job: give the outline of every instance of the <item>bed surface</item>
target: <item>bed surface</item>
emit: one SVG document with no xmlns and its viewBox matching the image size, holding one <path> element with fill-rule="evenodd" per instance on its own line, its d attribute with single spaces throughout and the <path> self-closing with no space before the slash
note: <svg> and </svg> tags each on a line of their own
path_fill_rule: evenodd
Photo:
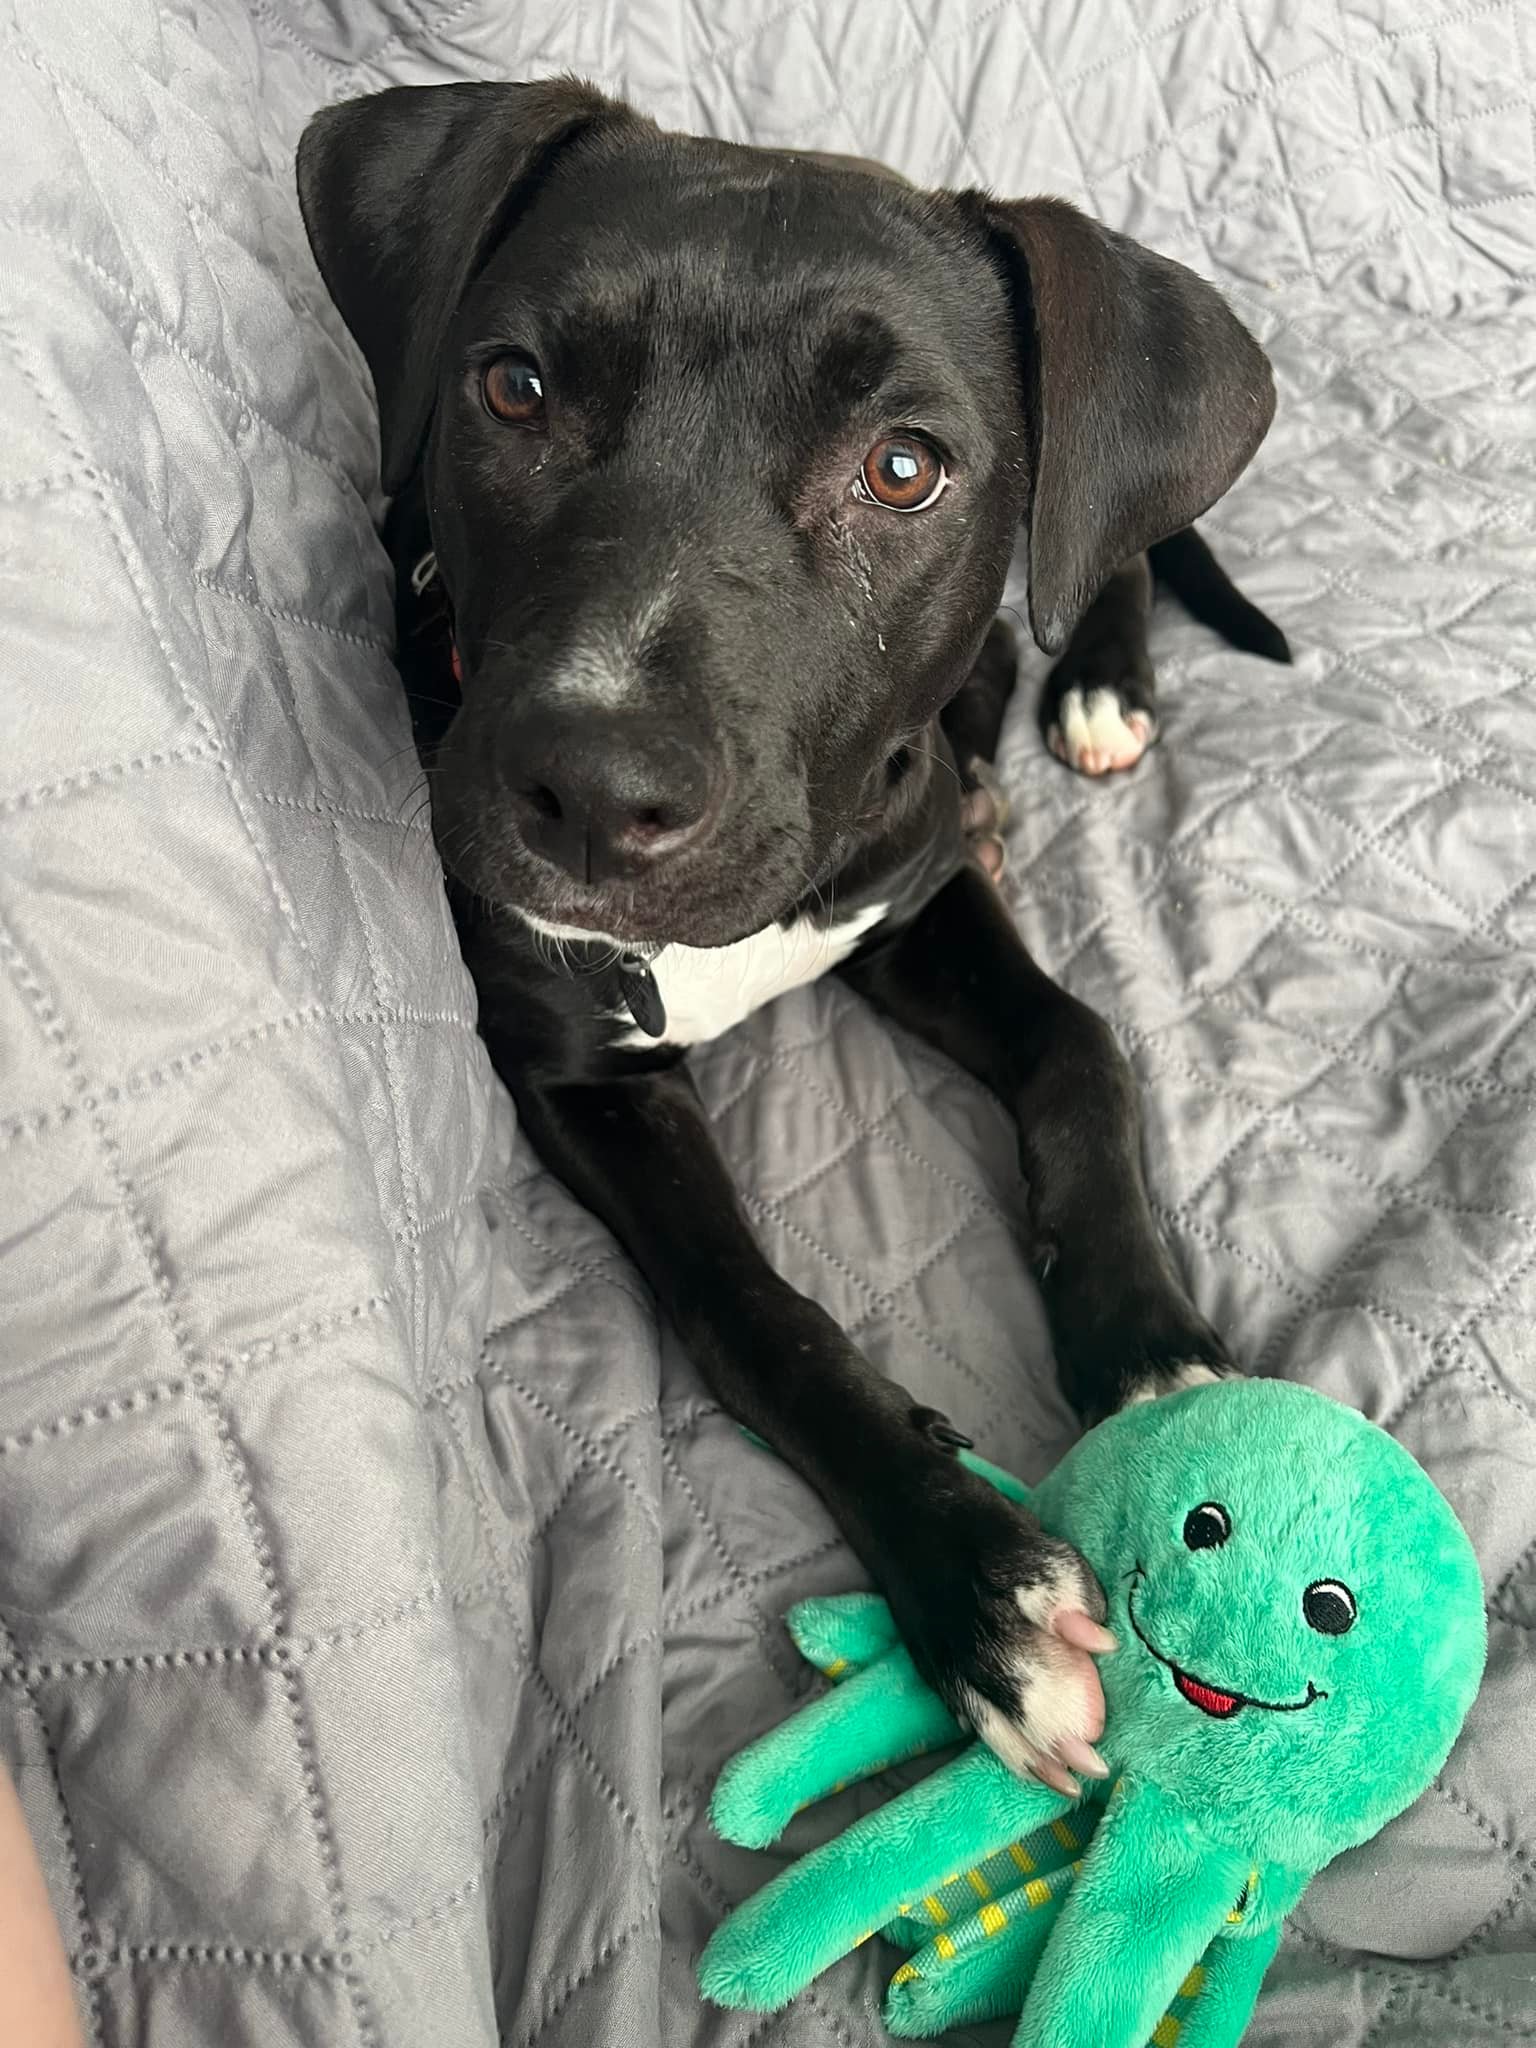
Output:
<svg viewBox="0 0 1536 2048">
<path fill-rule="evenodd" d="M 860 1582 L 819 1503 L 720 1416 L 614 1243 L 538 1169 L 487 1066 L 444 902 L 392 666 L 370 385 L 313 271 L 291 190 L 293 144 L 320 103 L 387 83 L 579 69 L 682 128 L 880 156 L 920 180 L 1061 193 L 1217 280 L 1275 360 L 1281 412 L 1258 461 L 1205 527 L 1226 562 L 1293 638 L 1293 672 L 1237 656 L 1169 609 L 1156 619 L 1165 742 L 1134 777 L 1093 786 L 1056 767 L 1022 706 L 1006 740 L 1013 907 L 1041 960 L 1113 1021 L 1144 1085 L 1155 1200 L 1203 1304 L 1247 1361 L 1359 1404 L 1425 1461 L 1473 1531 L 1490 1592 L 1491 1665 L 1464 1741 L 1418 1808 L 1317 1882 L 1297 1914 L 1250 2037 L 1256 2048 L 1440 2048 L 1536 2035 L 1536 1662 L 1536 609 L 1532 581 L 1536 25 L 1514 5 L 1194 0 L 546 4 L 491 0 L 0 0 L 0 673 L 0 1740 L 41 1846 L 97 2044 L 513 2048 L 860 2048 L 880 2041 L 878 1943 L 768 2022 L 700 2009 L 693 1961 L 718 1917 L 775 1866 L 713 1839 L 703 1809 L 717 1764 L 807 1688 L 778 1618 L 792 1598 Z M 1072 1437 L 1014 1235 L 1020 1199 L 1008 1130 L 990 1099 L 830 985 L 793 994 L 697 1060 L 708 1105 L 772 1256 L 887 1365 L 1029 1477 Z"/>
</svg>

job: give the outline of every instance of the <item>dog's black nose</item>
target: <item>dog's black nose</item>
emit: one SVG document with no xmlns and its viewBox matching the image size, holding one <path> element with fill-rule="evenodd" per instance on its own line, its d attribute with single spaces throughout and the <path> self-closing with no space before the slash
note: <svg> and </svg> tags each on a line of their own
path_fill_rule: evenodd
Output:
<svg viewBox="0 0 1536 2048">
<path fill-rule="evenodd" d="M 713 822 L 715 779 L 711 758 L 701 741 L 672 723 L 596 715 L 587 710 L 567 714 L 533 713 L 520 718 L 503 735 L 502 754 L 522 836 L 529 847 L 585 882 L 632 877 L 698 840 Z"/>
</svg>

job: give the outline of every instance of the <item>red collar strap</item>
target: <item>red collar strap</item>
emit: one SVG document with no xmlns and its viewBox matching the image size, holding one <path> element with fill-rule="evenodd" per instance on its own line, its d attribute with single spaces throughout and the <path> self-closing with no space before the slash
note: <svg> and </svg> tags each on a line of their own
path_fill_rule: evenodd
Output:
<svg viewBox="0 0 1536 2048">
<path fill-rule="evenodd" d="M 424 604 L 428 602 L 428 592 L 436 585 L 437 596 L 449 628 L 450 663 L 455 682 L 462 687 L 462 663 L 452 629 L 451 612 L 439 572 L 438 560 L 435 551 L 429 549 L 413 565 L 409 578 L 412 591 L 416 598 Z"/>
</svg>

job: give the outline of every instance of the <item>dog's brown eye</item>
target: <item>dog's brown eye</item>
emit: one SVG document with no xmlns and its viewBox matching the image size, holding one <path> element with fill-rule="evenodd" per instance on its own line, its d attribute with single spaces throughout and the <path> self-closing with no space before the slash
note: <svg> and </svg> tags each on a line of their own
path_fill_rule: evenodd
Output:
<svg viewBox="0 0 1536 2048">
<path fill-rule="evenodd" d="M 937 500 L 950 479 L 936 449 L 915 435 L 892 435 L 878 442 L 867 452 L 855 483 L 855 495 L 895 511 L 912 512 L 926 510 Z"/>
<path fill-rule="evenodd" d="M 509 353 L 493 360 L 483 372 L 482 389 L 486 406 L 493 416 L 504 423 L 533 428 L 541 427 L 546 419 L 543 381 L 538 367 L 531 358 L 519 353 Z"/>
</svg>

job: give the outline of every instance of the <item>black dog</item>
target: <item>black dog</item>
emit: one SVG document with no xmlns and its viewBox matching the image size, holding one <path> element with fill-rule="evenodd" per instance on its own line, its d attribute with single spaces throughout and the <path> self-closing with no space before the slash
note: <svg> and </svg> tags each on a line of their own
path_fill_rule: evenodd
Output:
<svg viewBox="0 0 1536 2048">
<path fill-rule="evenodd" d="M 1154 734 L 1145 624 L 1154 570 L 1237 643 L 1286 659 L 1279 632 L 1235 592 L 1187 525 L 1234 481 L 1266 432 L 1274 403 L 1267 359 L 1210 287 L 1060 203 L 917 191 L 877 169 L 674 136 L 577 82 L 392 90 L 318 115 L 298 153 L 303 212 L 323 276 L 373 370 L 406 662 L 438 835 L 490 1051 L 544 1160 L 625 1243 L 721 1399 L 817 1486 L 884 1591 L 928 1677 L 1009 1761 L 1061 1783 L 1096 1764 L 1103 1598 L 1087 1567 L 959 1466 L 950 1425 L 870 1368 L 825 1313 L 775 1275 L 753 1238 L 689 1081 L 683 1054 L 783 987 L 830 968 L 985 1081 L 1016 1114 L 1038 1268 L 1064 1388 L 1085 1418 L 1231 1365 L 1175 1274 L 1144 1192 L 1134 1084 L 1107 1027 L 1034 966 L 966 838 L 992 825 L 979 793 L 963 814 L 954 761 L 976 791 L 1013 682 L 1012 651 L 993 629 L 1018 526 L 1028 531 L 1032 631 L 1059 661 L 1041 716 L 1054 750 L 1090 772 L 1128 763 Z"/>
</svg>

